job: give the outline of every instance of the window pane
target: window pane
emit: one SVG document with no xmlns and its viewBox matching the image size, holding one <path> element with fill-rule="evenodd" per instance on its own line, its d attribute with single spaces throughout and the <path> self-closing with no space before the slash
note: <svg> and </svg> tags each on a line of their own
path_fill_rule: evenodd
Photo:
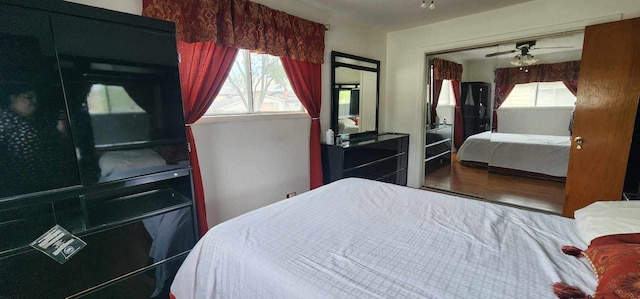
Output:
<svg viewBox="0 0 640 299">
<path fill-rule="evenodd" d="M 276 112 L 303 111 L 303 107 L 293 91 L 287 76 L 281 63 L 280 58 L 272 55 L 251 53 L 251 73 L 254 108 L 255 112 Z"/>
<path fill-rule="evenodd" d="M 443 80 L 443 81 L 438 101 L 438 106 L 442 106 L 453 105 L 454 101 L 452 98 L 453 96 L 451 82 L 450 80 Z"/>
<path fill-rule="evenodd" d="M 576 98 L 566 87 L 563 82 L 557 81 L 559 82 L 543 82 L 539 83 L 538 100 L 538 106 L 542 107 L 565 106 L 573 106 L 575 102 Z"/>
<path fill-rule="evenodd" d="M 237 55 L 233 66 L 228 77 L 216 98 L 205 114 L 207 115 L 218 114 L 223 114 L 246 113 L 250 112 L 248 98 L 249 100 L 248 77 L 250 71 L 247 58 L 248 54 L 248 50 L 240 50 Z"/>
<path fill-rule="evenodd" d="M 349 116 L 350 111 L 351 95 L 351 90 L 341 90 L 339 91 L 339 95 L 338 104 L 339 102 L 338 111 L 338 117 Z"/>
<path fill-rule="evenodd" d="M 538 91 L 537 100 L 537 106 L 540 107 L 546 107 L 553 106 L 554 94 L 554 89 L 545 89 L 540 86 Z"/>
<path fill-rule="evenodd" d="M 87 102 L 90 114 L 111 114 L 134 113 L 144 112 L 142 108 L 137 104 L 133 100 L 122 86 L 109 86 L 101 84 L 93 84 L 87 98 Z"/>
<path fill-rule="evenodd" d="M 526 84 L 517 84 L 508 96 L 501 106 L 502 107 L 534 107 L 535 93 L 537 83 L 528 83 Z"/>
<path fill-rule="evenodd" d="M 555 106 L 574 106 L 576 101 L 576 96 L 573 95 L 566 86 L 563 86 L 564 88 L 556 90 L 554 101 Z"/>
</svg>

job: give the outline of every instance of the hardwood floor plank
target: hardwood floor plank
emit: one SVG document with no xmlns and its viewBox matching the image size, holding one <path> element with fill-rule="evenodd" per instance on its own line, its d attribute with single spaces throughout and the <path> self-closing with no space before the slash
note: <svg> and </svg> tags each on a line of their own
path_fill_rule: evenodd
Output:
<svg viewBox="0 0 640 299">
<path fill-rule="evenodd" d="M 507 203 L 560 214 L 562 213 L 564 198 L 565 183 L 553 181 L 508 175 L 490 172 L 485 168 L 471 167 L 465 166 L 458 162 L 453 153 L 450 167 L 443 167 L 425 177 L 424 187 L 445 190 L 484 198 L 490 201 Z"/>
</svg>

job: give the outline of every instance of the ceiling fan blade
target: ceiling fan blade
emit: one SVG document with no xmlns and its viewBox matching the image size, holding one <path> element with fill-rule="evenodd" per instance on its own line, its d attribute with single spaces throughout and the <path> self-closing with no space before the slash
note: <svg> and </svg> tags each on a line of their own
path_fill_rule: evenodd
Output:
<svg viewBox="0 0 640 299">
<path fill-rule="evenodd" d="M 532 50 L 539 49 L 554 49 L 571 48 L 575 48 L 572 46 L 558 46 L 554 47 L 533 47 Z"/>
<path fill-rule="evenodd" d="M 492 57 L 507 54 L 514 53 L 518 51 L 516 50 L 511 50 L 507 51 L 497 52 L 494 53 L 486 54 L 485 57 Z"/>
</svg>

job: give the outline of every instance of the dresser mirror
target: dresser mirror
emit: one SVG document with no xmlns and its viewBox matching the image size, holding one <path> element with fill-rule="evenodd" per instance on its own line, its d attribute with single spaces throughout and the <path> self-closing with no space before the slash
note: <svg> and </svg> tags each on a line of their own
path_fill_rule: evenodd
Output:
<svg viewBox="0 0 640 299">
<path fill-rule="evenodd" d="M 332 95 L 331 127 L 335 134 L 347 138 L 378 132 L 379 87 L 380 77 L 380 61 L 339 52 L 332 51 L 331 55 L 332 71 L 331 79 Z"/>
<path fill-rule="evenodd" d="M 424 186 L 473 196 L 493 201 L 519 205 L 560 214 L 562 210 L 571 138 L 572 115 L 575 107 L 578 77 L 584 34 L 582 30 L 550 36 L 524 39 L 492 46 L 443 53 L 427 54 L 427 62 L 425 144 L 425 175 Z"/>
</svg>

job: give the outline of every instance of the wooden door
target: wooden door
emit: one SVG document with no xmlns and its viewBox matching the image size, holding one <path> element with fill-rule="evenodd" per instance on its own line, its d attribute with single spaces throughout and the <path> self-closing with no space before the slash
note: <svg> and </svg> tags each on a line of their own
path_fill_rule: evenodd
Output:
<svg viewBox="0 0 640 299">
<path fill-rule="evenodd" d="M 573 217 L 574 211 L 597 201 L 621 199 L 628 158 L 640 92 L 640 18 L 590 26 L 586 28 L 578 89 L 574 128 L 569 162 L 563 216 Z M 582 149 L 578 150 L 575 140 L 578 136 L 583 138 Z"/>
</svg>

